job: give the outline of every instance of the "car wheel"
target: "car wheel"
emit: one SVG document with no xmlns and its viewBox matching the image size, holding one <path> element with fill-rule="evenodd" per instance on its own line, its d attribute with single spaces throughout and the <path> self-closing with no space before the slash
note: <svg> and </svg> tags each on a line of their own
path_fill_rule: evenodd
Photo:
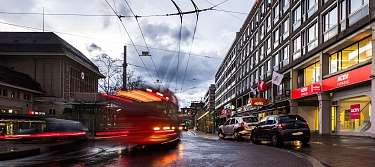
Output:
<svg viewBox="0 0 375 167">
<path fill-rule="evenodd" d="M 221 131 L 223 130 L 219 130 L 218 135 L 220 139 L 224 139 L 225 138 L 225 134 Z"/>
<path fill-rule="evenodd" d="M 272 135 L 271 140 L 273 146 L 281 146 L 282 145 L 282 141 L 281 140 L 278 136 L 279 135 Z"/>
<path fill-rule="evenodd" d="M 240 141 L 241 139 L 241 137 L 238 131 L 235 131 L 233 134 L 233 136 L 236 141 Z"/>
</svg>

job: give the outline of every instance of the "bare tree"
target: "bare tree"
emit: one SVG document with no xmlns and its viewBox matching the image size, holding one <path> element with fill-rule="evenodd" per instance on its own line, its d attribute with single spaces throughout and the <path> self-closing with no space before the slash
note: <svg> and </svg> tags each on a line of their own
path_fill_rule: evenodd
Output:
<svg viewBox="0 0 375 167">
<path fill-rule="evenodd" d="M 117 59 L 115 59 L 104 53 L 97 55 L 93 60 L 93 62 L 98 66 L 99 70 L 105 77 L 104 79 L 99 80 L 99 86 L 100 90 L 105 92 L 108 94 L 110 94 L 118 90 L 122 89 L 123 76 L 122 75 L 123 70 L 122 66 L 123 60 Z M 134 75 L 134 71 L 132 71 L 127 73 L 127 81 L 128 89 L 135 89 L 141 87 L 144 83 L 144 82 L 141 76 L 135 77 Z"/>
</svg>

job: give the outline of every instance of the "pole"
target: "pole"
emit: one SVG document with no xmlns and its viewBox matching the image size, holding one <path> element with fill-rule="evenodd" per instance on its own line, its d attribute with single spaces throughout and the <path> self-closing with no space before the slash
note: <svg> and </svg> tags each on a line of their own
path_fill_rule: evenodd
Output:
<svg viewBox="0 0 375 167">
<path fill-rule="evenodd" d="M 127 88 L 127 48 L 125 44 L 124 49 L 123 64 L 123 88 L 121 89 L 126 90 Z"/>
<path fill-rule="evenodd" d="M 44 6 L 43 9 L 43 29 L 42 27 L 44 33 L 44 26 L 45 28 L 44 24 L 44 20 L 45 20 L 44 16 L 45 18 L 44 13 Z"/>
</svg>

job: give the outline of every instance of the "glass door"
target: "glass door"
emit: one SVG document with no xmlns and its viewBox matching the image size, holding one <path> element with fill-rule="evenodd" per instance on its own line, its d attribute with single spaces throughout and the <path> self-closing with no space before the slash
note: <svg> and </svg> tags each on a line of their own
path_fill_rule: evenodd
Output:
<svg viewBox="0 0 375 167">
<path fill-rule="evenodd" d="M 331 106 L 331 131 L 332 133 L 336 133 L 337 118 L 336 117 L 337 110 L 337 106 Z"/>
</svg>

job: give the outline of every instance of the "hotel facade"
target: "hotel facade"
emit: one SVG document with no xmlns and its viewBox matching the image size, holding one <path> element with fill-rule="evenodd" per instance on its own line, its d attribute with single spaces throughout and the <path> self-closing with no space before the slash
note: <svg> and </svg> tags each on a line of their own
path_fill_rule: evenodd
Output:
<svg viewBox="0 0 375 167">
<path fill-rule="evenodd" d="M 257 0 L 233 42 L 215 76 L 216 91 L 215 102 L 215 109 L 220 113 L 220 117 L 227 117 L 243 113 L 256 113 L 261 119 L 268 115 L 288 113 L 298 114 L 306 119 L 311 130 L 323 134 L 370 136 L 375 137 L 375 126 L 370 124 L 375 122 L 375 111 L 372 107 L 372 102 L 375 98 L 375 80 L 373 80 L 375 72 L 374 60 L 375 48 L 375 1 L 369 0 Z M 273 71 L 283 75 L 282 83 L 278 86 L 272 83 Z"/>
</svg>

